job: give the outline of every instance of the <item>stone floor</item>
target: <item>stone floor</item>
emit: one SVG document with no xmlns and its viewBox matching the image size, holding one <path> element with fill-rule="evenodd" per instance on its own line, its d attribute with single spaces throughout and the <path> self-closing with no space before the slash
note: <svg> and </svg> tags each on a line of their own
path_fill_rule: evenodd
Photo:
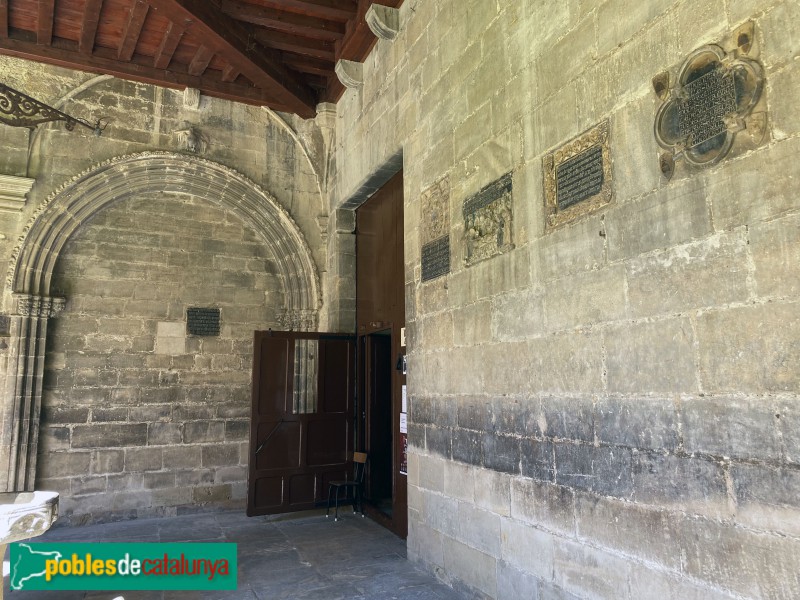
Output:
<svg viewBox="0 0 800 600">
<path fill-rule="evenodd" d="M 307 513 L 294 518 L 272 519 L 263 517 L 249 518 L 241 514 L 228 512 L 159 519 L 131 521 L 77 528 L 55 528 L 35 540 L 45 542 L 230 542 L 238 544 L 238 590 L 225 592 L 113 592 L 27 591 L 9 592 L 7 575 L 4 582 L 5 599 L 36 600 L 112 600 L 121 596 L 125 600 L 253 600 L 326 599 L 382 600 L 399 599 L 430 600 L 461 600 L 462 596 L 406 560 L 405 542 L 372 521 L 346 511 L 337 522 L 325 518 L 323 513 Z"/>
</svg>

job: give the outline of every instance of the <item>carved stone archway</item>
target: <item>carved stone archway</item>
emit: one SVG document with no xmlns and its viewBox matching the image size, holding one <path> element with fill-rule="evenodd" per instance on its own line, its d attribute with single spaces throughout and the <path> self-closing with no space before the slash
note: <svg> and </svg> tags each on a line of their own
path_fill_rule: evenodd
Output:
<svg viewBox="0 0 800 600">
<path fill-rule="evenodd" d="M 237 215 L 243 223 L 259 234 L 274 256 L 284 285 L 286 307 L 281 324 L 285 329 L 308 330 L 316 328 L 321 301 L 319 277 L 309 249 L 297 225 L 271 195 L 237 172 L 212 161 L 188 155 L 164 152 L 147 152 L 113 159 L 91 168 L 56 190 L 38 209 L 26 227 L 12 257 L 8 283 L 12 298 L 9 355 L 3 414 L 3 459 L 9 465 L 0 486 L 9 491 L 32 490 L 35 474 L 47 328 L 48 321 L 64 307 L 65 299 L 51 297 L 51 285 L 54 268 L 66 243 L 80 227 L 109 205 L 152 191 L 188 194 L 207 200 Z"/>
</svg>

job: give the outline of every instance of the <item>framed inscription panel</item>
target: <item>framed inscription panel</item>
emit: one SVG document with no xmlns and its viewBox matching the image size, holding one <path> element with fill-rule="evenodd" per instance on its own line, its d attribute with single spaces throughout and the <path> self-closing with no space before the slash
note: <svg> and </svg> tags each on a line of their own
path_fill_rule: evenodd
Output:
<svg viewBox="0 0 800 600">
<path fill-rule="evenodd" d="M 767 115 L 763 92 L 765 87 L 764 69 L 757 59 L 758 49 L 754 44 L 755 34 L 754 24 L 748 21 L 719 45 L 713 44 L 698 48 L 687 57 L 676 76 L 670 71 L 664 71 L 653 78 L 653 90 L 662 102 L 656 115 L 654 129 L 656 141 L 663 150 L 660 156 L 661 171 L 668 180 L 673 176 L 677 159 L 681 159 L 691 167 L 705 167 L 717 164 L 737 148 L 741 151 L 752 149 L 764 140 L 767 130 Z"/>
<path fill-rule="evenodd" d="M 558 148 L 543 158 L 546 228 L 551 229 L 573 221 L 582 216 L 593 212 L 611 203 L 613 198 L 612 177 L 609 137 L 609 121 L 604 121 Z"/>
<path fill-rule="evenodd" d="M 445 176 L 423 192 L 421 196 L 421 218 L 420 228 L 422 245 L 421 254 L 421 278 L 423 282 L 429 281 L 450 273 L 451 263 L 450 238 L 449 234 L 450 222 L 450 186 L 449 177 Z"/>
</svg>

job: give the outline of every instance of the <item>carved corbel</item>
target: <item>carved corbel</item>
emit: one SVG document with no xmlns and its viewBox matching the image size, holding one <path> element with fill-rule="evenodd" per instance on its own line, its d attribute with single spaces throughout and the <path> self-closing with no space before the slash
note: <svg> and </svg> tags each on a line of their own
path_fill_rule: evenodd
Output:
<svg viewBox="0 0 800 600">
<path fill-rule="evenodd" d="M 400 26 L 399 9 L 378 4 L 372 4 L 366 12 L 365 19 L 370 29 L 377 38 L 384 40 L 393 41 L 398 35 Z"/>
<path fill-rule="evenodd" d="M 363 64 L 358 62 L 341 59 L 335 64 L 335 72 L 340 82 L 346 87 L 352 89 L 356 89 L 363 86 Z"/>
</svg>

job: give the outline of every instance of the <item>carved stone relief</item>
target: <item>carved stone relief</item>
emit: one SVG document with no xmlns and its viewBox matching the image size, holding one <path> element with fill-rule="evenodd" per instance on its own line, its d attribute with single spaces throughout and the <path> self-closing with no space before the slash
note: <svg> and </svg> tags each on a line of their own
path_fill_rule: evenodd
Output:
<svg viewBox="0 0 800 600">
<path fill-rule="evenodd" d="M 612 176 L 608 121 L 604 121 L 573 139 L 543 158 L 546 229 L 555 228 L 598 210 L 612 202 L 613 197 Z"/>
<path fill-rule="evenodd" d="M 476 194 L 465 201 L 463 206 L 465 250 L 464 257 L 465 266 L 470 266 L 476 263 L 506 252 L 514 248 L 513 235 L 512 174 L 508 173 L 486 186 Z"/>
<path fill-rule="evenodd" d="M 422 246 L 422 281 L 427 281 L 450 273 L 450 186 L 449 177 L 445 176 L 422 193 L 421 198 L 421 219 L 420 230 Z"/>
<path fill-rule="evenodd" d="M 174 133 L 180 150 L 195 154 L 205 154 L 209 143 L 208 137 L 195 127 L 187 124 L 184 128 L 175 131 Z"/>
</svg>

